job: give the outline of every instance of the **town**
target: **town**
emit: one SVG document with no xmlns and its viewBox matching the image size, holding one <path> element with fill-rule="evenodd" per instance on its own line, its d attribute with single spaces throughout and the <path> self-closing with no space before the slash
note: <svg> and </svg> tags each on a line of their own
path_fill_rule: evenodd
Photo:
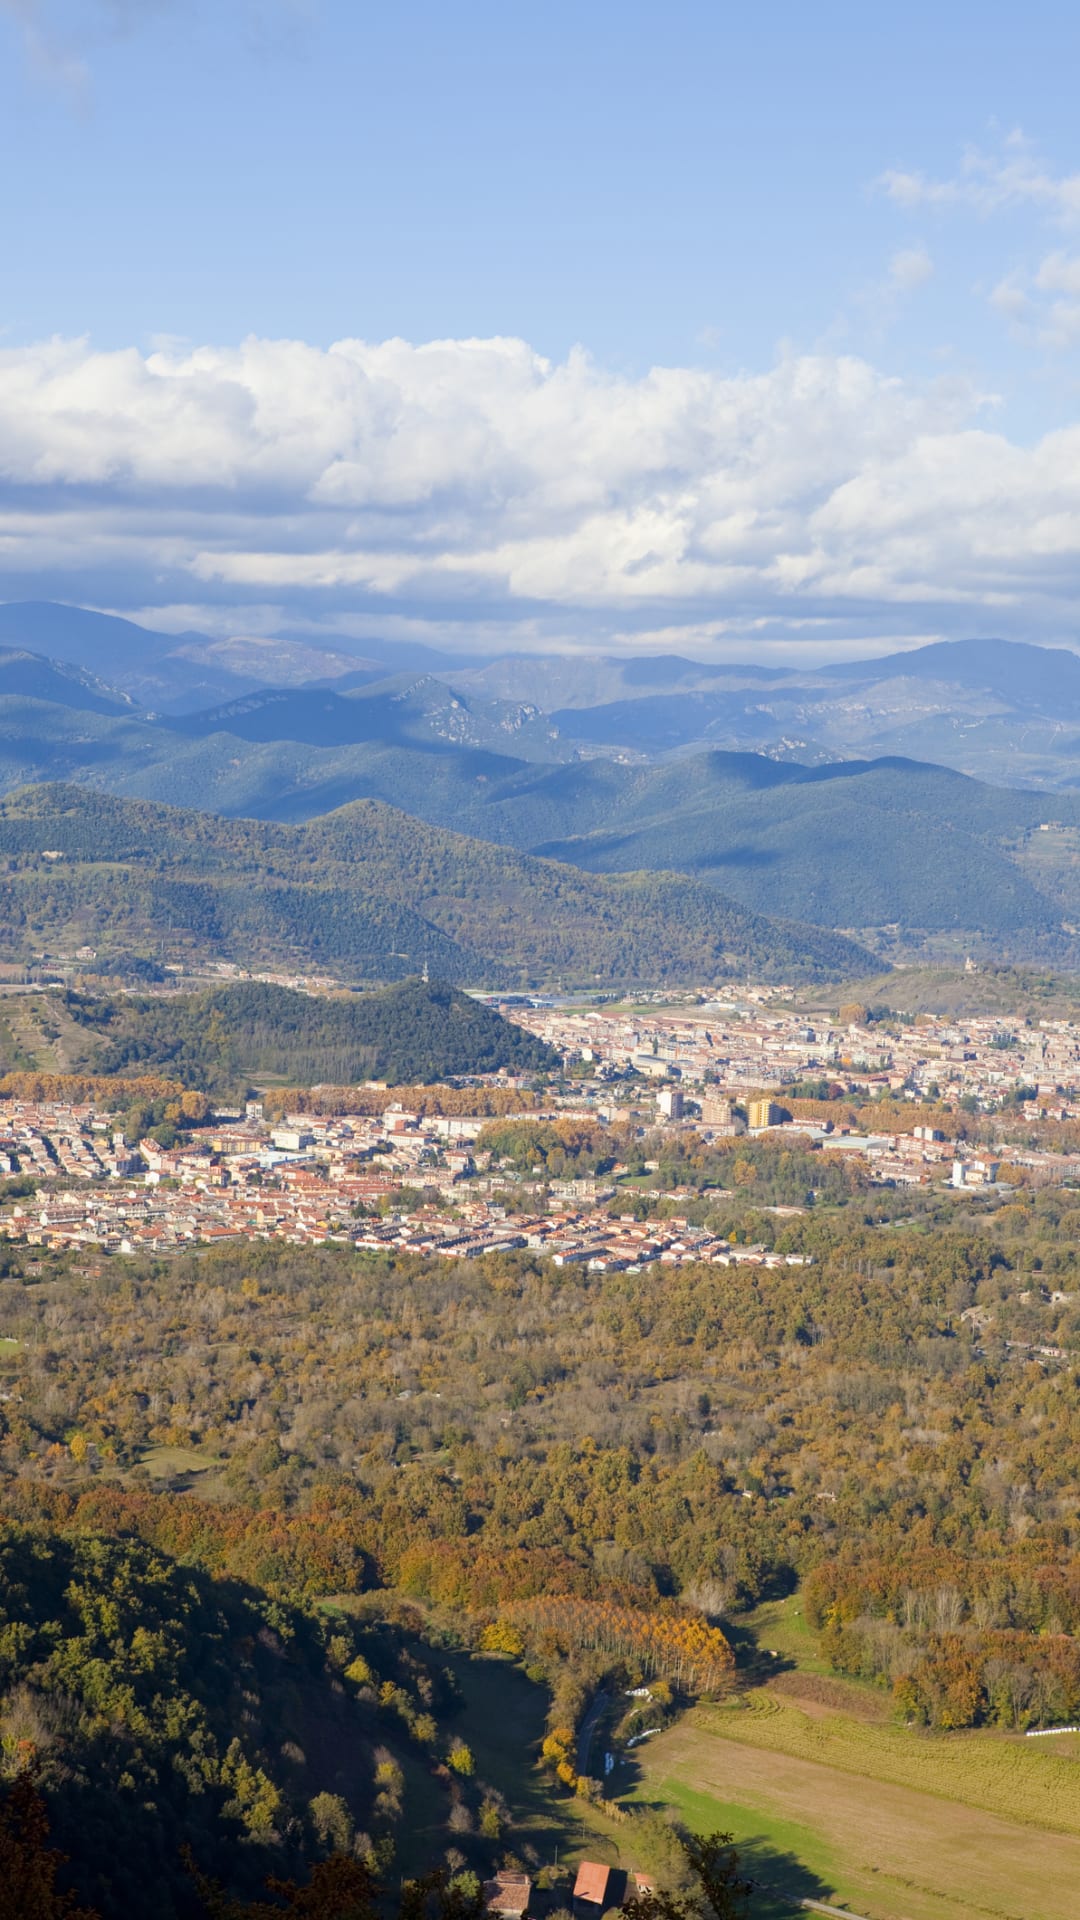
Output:
<svg viewBox="0 0 1080 1920">
<path fill-rule="evenodd" d="M 855 1004 L 828 1021 L 791 1010 L 785 989 L 750 986 L 727 999 L 684 995 L 679 1005 L 624 1006 L 518 998 L 492 1000 L 500 1013 L 558 1049 L 564 1072 L 545 1084 L 504 1072 L 463 1082 L 452 1114 L 415 1091 L 367 1084 L 359 1102 L 347 1090 L 317 1089 L 290 1107 L 288 1092 L 214 1111 L 165 1146 L 151 1134 L 127 1139 L 102 1081 L 91 1098 L 66 1098 L 61 1081 L 42 1098 L 16 1074 L 0 1108 L 0 1174 L 6 1175 L 0 1234 L 34 1246 L 168 1249 L 233 1240 L 328 1241 L 459 1259 L 524 1248 L 600 1271 L 700 1262 L 776 1265 L 806 1257 L 731 1241 L 692 1222 L 678 1204 L 694 1191 L 670 1186 L 663 1218 L 636 1219 L 611 1204 L 632 1188 L 627 1164 L 616 1156 L 604 1173 L 509 1168 L 484 1145 L 496 1087 L 503 1121 L 579 1123 L 643 1143 L 692 1137 L 706 1145 L 777 1138 L 824 1156 L 855 1156 L 873 1184 L 991 1190 L 1080 1179 L 1080 1110 L 1080 1026 L 1061 1018 L 1014 1026 L 993 1017 L 888 1019 Z M 658 1159 L 643 1162 L 655 1197 Z"/>
</svg>

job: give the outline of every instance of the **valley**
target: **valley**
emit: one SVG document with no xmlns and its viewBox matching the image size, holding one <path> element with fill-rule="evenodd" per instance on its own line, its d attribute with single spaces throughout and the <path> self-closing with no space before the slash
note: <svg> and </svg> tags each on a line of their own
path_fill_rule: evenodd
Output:
<svg viewBox="0 0 1080 1920">
<path fill-rule="evenodd" d="M 877 1920 L 1065 1920 L 1080 1853 L 1074 1798 L 1080 1712 L 1075 1551 L 1076 1187 L 1080 1162 L 1080 801 L 896 756 L 847 760 L 793 734 L 757 753 L 672 740 L 656 676 L 674 675 L 687 726 L 729 692 L 693 688 L 695 662 L 568 665 L 573 705 L 549 709 L 499 665 L 397 673 L 322 656 L 283 640 L 278 687 L 244 683 L 251 647 L 145 647 L 122 633 L 112 682 L 76 659 L 0 656 L 0 1554 L 0 1752 L 33 1752 L 74 1882 L 106 1920 L 121 1920 L 151 1872 L 163 1920 L 253 1900 L 272 1860 L 295 1874 L 444 1875 L 445 1920 L 479 1920 L 496 1872 L 524 1876 L 538 1920 L 572 1911 L 579 1866 L 688 1886 L 680 1833 L 731 1832 L 759 1915 L 786 1920 L 815 1902 Z"/>
</svg>

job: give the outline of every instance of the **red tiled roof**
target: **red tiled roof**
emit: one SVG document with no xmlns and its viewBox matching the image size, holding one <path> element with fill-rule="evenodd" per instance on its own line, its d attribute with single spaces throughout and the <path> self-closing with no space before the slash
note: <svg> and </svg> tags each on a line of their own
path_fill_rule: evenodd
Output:
<svg viewBox="0 0 1080 1920">
<path fill-rule="evenodd" d="M 507 1871 L 500 1871 L 494 1880 L 486 1883 L 484 1889 L 488 1911 L 509 1920 L 512 1916 L 515 1920 L 526 1914 L 531 1893 L 531 1878 L 526 1874 Z"/>
<path fill-rule="evenodd" d="M 598 1905 L 603 1906 L 606 1896 L 611 1869 L 605 1864 L 584 1861 L 579 1867 L 575 1883 L 573 1897 Z"/>
</svg>

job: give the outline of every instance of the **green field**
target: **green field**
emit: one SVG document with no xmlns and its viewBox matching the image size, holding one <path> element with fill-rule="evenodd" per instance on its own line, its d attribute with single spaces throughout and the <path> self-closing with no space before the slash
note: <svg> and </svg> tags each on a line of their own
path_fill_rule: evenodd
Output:
<svg viewBox="0 0 1080 1920">
<path fill-rule="evenodd" d="M 828 1677 L 818 1661 L 796 1599 L 759 1609 L 744 1626 L 744 1637 L 795 1662 L 724 1706 L 698 1706 L 672 1728 L 636 1750 L 631 1800 L 669 1808 L 697 1831 L 721 1827 L 733 1832 L 755 1877 L 794 1896 L 845 1905 L 871 1920 L 1071 1920 L 1080 1910 L 1080 1737 L 1032 1741 L 985 1732 L 934 1736 L 890 1721 L 887 1698 L 875 1690 Z"/>
<path fill-rule="evenodd" d="M 517 1664 L 498 1657 L 475 1655 L 416 1641 L 411 1650 L 423 1664 L 450 1669 L 461 1703 L 446 1723 L 473 1751 L 476 1781 L 498 1788 L 513 1813 L 513 1827 L 507 1830 L 505 1844 L 535 1872 L 546 1867 L 552 1877 L 551 1899 L 557 1904 L 569 1904 L 573 1875 L 582 1858 L 602 1859 L 612 1865 L 656 1867 L 648 1849 L 629 1830 L 559 1786 L 538 1762 L 550 1701 L 546 1689 L 530 1681 Z M 421 1757 L 383 1731 L 405 1773 L 406 1827 L 400 1841 L 400 1871 L 421 1872 L 454 1841 L 447 1829 L 448 1791 Z M 364 1615 L 367 1606 L 351 1597 L 333 1603 L 335 1609 Z"/>
<path fill-rule="evenodd" d="M 155 1480 L 170 1480 L 179 1476 L 189 1477 L 210 1474 L 222 1464 L 218 1457 L 186 1446 L 162 1444 L 148 1448 L 140 1455 L 138 1463 Z M 205 1495 L 207 1490 L 205 1486 L 199 1490 Z"/>
</svg>

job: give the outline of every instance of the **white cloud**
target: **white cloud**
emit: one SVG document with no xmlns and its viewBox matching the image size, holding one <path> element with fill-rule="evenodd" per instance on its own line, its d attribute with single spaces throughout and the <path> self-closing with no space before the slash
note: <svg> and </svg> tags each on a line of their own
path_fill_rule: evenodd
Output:
<svg viewBox="0 0 1080 1920">
<path fill-rule="evenodd" d="M 1021 327 L 1030 320 L 1032 309 L 1031 299 L 1018 275 L 1011 273 L 995 284 L 988 297 L 990 304 L 1008 320 Z"/>
<path fill-rule="evenodd" d="M 989 294 L 989 303 L 1007 319 L 1017 337 L 1052 350 L 1067 350 L 1080 342 L 1080 258 L 1058 251 L 1045 257 L 1033 273 L 1013 272 L 996 284 Z"/>
<path fill-rule="evenodd" d="M 1039 290 L 1080 296 L 1080 258 L 1067 256 L 1062 252 L 1056 252 L 1043 259 L 1035 276 L 1035 283 Z"/>
<path fill-rule="evenodd" d="M 1066 225 L 1080 221 L 1080 174 L 1053 175 L 1020 131 L 1010 134 L 996 154 L 971 147 L 965 151 L 958 174 L 935 180 L 922 173 L 893 169 L 882 174 L 875 184 L 894 203 L 907 210 L 923 207 L 942 209 L 961 207 L 987 215 L 1021 206 L 1035 207 Z"/>
<path fill-rule="evenodd" d="M 1080 173 L 1056 174 L 1048 168 L 1022 133 L 1016 130 L 993 153 L 969 147 L 955 176 L 935 179 L 918 172 L 890 170 L 874 184 L 901 209 L 965 210 L 983 217 L 1019 210 L 1033 213 L 1040 222 L 1068 228 L 1080 225 Z M 1015 267 L 993 285 L 987 297 L 990 305 L 1007 321 L 1016 339 L 1054 351 L 1069 348 L 1080 342 L 1080 261 L 1060 248 L 1046 256 L 1038 268 Z M 919 284 L 931 266 L 921 267 L 920 249 L 894 255 L 889 282 L 896 289 Z"/>
<path fill-rule="evenodd" d="M 1001 629 L 1069 639 L 1080 580 L 1080 424 L 1025 447 L 984 426 L 982 399 L 962 382 L 904 383 L 851 356 L 784 356 L 768 371 L 729 377 L 691 367 L 657 368 L 636 379 L 606 371 L 580 350 L 554 364 L 517 339 L 341 342 L 325 351 L 298 341 L 249 340 L 235 348 L 169 346 L 104 353 L 79 340 L 0 350 L 0 589 L 8 599 L 43 595 L 135 610 L 175 628 L 201 607 L 215 631 L 308 623 L 327 631 L 399 632 L 482 645 L 580 644 L 680 628 L 725 646 L 843 645 L 848 636 Z M 1075 262 L 1063 253 L 1043 263 L 1046 298 L 1071 300 Z"/>
<path fill-rule="evenodd" d="M 911 292 L 923 285 L 934 275 L 933 261 L 925 248 L 919 247 L 896 251 L 889 263 L 888 277 L 891 287 L 901 293 Z"/>
</svg>

